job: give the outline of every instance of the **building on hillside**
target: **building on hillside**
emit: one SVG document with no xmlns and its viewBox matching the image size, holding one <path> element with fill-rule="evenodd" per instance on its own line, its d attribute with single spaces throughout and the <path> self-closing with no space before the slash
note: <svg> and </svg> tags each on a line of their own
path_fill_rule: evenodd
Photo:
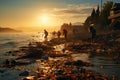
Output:
<svg viewBox="0 0 120 80">
<path fill-rule="evenodd" d="M 69 24 L 65 23 L 61 26 L 61 30 L 60 30 L 62 34 L 64 29 L 67 30 L 68 33 L 67 34 L 68 38 L 80 38 L 81 37 L 82 39 L 81 34 L 83 36 L 84 34 L 84 38 L 86 33 L 87 35 L 87 32 L 85 28 L 84 29 L 83 25 L 72 25 L 70 22 Z"/>
<path fill-rule="evenodd" d="M 113 5 L 110 12 L 110 16 L 108 18 L 112 20 L 111 24 L 110 25 L 111 28 L 115 30 L 116 30 L 120 29 L 120 3 L 117 3 L 113 4 Z"/>
</svg>

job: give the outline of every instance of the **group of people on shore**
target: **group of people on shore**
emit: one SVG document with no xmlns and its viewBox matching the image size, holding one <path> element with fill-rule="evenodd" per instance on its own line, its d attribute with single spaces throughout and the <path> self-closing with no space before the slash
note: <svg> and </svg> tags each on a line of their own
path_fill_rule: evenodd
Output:
<svg viewBox="0 0 120 80">
<path fill-rule="evenodd" d="M 67 39 L 67 33 L 68 33 L 66 29 L 63 29 L 63 34 L 65 39 Z M 57 34 L 57 37 L 60 38 L 61 36 L 61 32 L 59 30 L 56 34 L 56 32 L 51 33 L 54 35 Z M 44 38 L 47 39 L 48 35 L 48 31 L 46 30 L 44 30 Z"/>
<path fill-rule="evenodd" d="M 91 35 L 90 42 L 93 43 L 95 41 L 96 33 L 95 25 L 94 24 L 90 24 L 89 28 L 88 26 L 88 31 L 89 31 Z M 64 28 L 62 32 L 64 33 L 62 33 L 65 39 L 67 40 L 68 35 L 67 37 L 68 33 L 69 32 L 65 29 Z M 47 39 L 48 35 L 48 31 L 46 30 L 44 30 L 44 35 L 45 41 Z M 59 30 L 56 34 L 56 32 L 51 33 L 54 35 L 57 34 L 57 37 L 60 38 L 61 34 L 61 32 Z"/>
</svg>

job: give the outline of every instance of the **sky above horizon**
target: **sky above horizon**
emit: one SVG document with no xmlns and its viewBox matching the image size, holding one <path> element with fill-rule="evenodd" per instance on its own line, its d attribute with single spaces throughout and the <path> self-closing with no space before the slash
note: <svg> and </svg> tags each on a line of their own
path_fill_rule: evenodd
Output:
<svg viewBox="0 0 120 80">
<path fill-rule="evenodd" d="M 72 23 L 79 22 L 83 23 L 85 20 L 90 14 L 92 10 L 92 9 L 97 7 L 97 5 L 100 5 L 101 0 L 0 0 L 0 26 L 9 27 L 18 28 L 22 28 L 36 26 L 59 26 L 63 24 L 63 23 L 67 23 L 72 22 Z M 115 2 L 119 2 L 119 0 L 112 0 L 115 4 Z M 109 0 L 103 0 L 103 4 L 104 3 L 107 1 L 111 1 Z"/>
</svg>

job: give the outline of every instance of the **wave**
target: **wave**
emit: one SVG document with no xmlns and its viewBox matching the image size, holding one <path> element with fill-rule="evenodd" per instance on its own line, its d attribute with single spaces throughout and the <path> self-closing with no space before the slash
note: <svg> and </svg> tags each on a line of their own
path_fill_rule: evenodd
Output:
<svg viewBox="0 0 120 80">
<path fill-rule="evenodd" d="M 0 47 L 4 47 L 11 46 L 11 47 L 18 46 L 16 45 L 20 43 L 18 43 L 13 41 L 11 41 L 4 43 L 0 44 Z"/>
<path fill-rule="evenodd" d="M 17 47 L 21 46 L 25 44 L 28 44 L 30 40 L 21 40 L 17 41 L 5 41 L 0 43 L 0 48 L 11 47 Z"/>
<path fill-rule="evenodd" d="M 18 43 L 11 41 L 4 44 L 8 45 L 14 45 Z"/>
<path fill-rule="evenodd" d="M 0 41 L 4 41 L 11 40 L 13 39 L 1 39 Z"/>
</svg>

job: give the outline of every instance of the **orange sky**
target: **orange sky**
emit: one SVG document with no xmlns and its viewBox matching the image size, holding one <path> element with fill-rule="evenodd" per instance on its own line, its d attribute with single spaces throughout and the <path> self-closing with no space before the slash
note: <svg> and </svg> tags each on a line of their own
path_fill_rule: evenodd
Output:
<svg viewBox="0 0 120 80">
<path fill-rule="evenodd" d="M 66 0 L 0 0 L 0 26 L 3 27 L 9 27 L 17 29 L 26 30 L 30 31 L 33 30 L 38 30 L 46 28 L 53 29 L 55 30 L 60 28 L 59 27 L 64 23 L 66 23 L 73 22 L 71 23 L 79 22 L 83 23 L 85 20 L 90 14 L 93 8 L 95 8 L 99 3 L 100 5 L 100 0 Z M 106 1 L 108 0 L 103 0 Z"/>
</svg>

